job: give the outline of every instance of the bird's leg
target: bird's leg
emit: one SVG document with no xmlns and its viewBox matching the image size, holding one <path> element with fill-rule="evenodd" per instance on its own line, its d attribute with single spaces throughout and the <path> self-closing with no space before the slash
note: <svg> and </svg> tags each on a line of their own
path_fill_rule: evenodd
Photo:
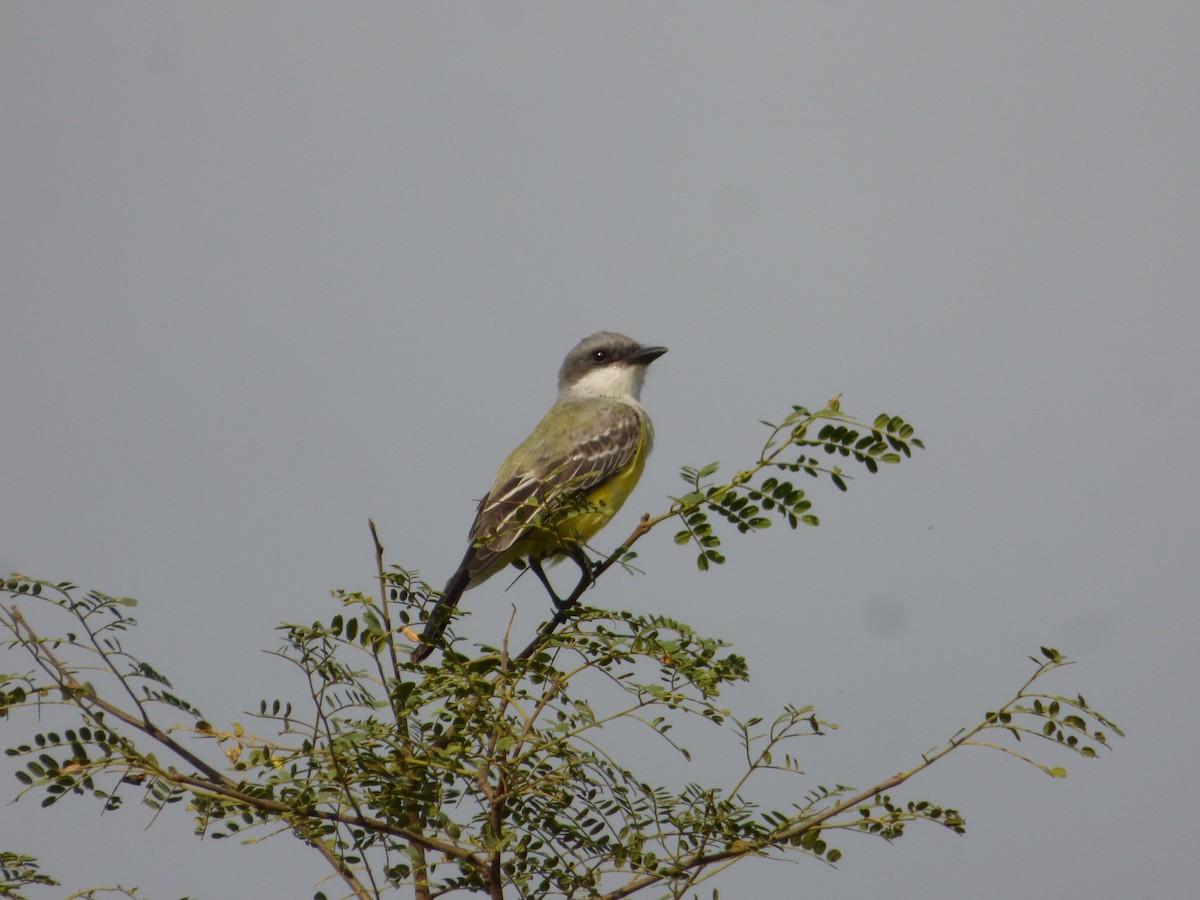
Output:
<svg viewBox="0 0 1200 900">
<path fill-rule="evenodd" d="M 540 559 L 530 559 L 528 566 L 546 590 L 557 612 L 561 612 L 575 605 L 583 592 L 595 582 L 594 567 L 581 544 L 564 544 L 563 552 L 573 560 L 580 569 L 581 577 L 575 588 L 567 598 L 561 598 L 551 584 L 542 567 Z"/>
<path fill-rule="evenodd" d="M 582 546 L 578 544 L 570 544 L 566 552 L 578 566 L 581 572 L 581 578 L 571 596 L 577 598 L 582 595 L 584 590 L 594 584 L 595 580 L 593 565 Z M 558 607 L 560 610 L 571 603 L 560 603 Z"/>
<path fill-rule="evenodd" d="M 550 582 L 542 567 L 540 559 L 533 558 L 529 560 L 528 566 L 541 583 L 548 593 L 555 608 L 561 610 L 564 602 L 558 596 Z"/>
</svg>

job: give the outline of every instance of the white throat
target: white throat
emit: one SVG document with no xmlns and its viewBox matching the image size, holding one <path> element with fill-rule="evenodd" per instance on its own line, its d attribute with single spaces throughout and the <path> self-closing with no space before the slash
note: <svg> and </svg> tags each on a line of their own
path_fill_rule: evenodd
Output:
<svg viewBox="0 0 1200 900">
<path fill-rule="evenodd" d="M 590 370 L 585 375 L 562 391 L 562 396 L 577 399 L 603 398 L 616 400 L 634 405 L 639 405 L 641 391 L 645 378 L 647 368 L 643 365 L 616 364 Z"/>
</svg>

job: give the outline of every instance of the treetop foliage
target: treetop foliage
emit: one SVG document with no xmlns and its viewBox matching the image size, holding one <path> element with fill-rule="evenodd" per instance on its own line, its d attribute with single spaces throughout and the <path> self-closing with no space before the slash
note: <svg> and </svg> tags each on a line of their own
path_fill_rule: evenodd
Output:
<svg viewBox="0 0 1200 900">
<path fill-rule="evenodd" d="M 283 625 L 276 655 L 295 672 L 291 691 L 257 700 L 245 721 L 217 725 L 129 646 L 134 600 L 17 575 L 3 582 L 0 618 L 11 659 L 25 664 L 0 677 L 0 718 L 32 722 L 36 731 L 5 750 L 18 766 L 19 799 L 39 797 L 43 806 L 87 796 L 111 810 L 135 798 L 155 812 L 183 802 L 193 815 L 196 833 L 218 838 L 292 834 L 323 857 L 343 883 L 339 894 L 326 885 L 313 896 L 379 897 L 404 888 L 418 898 L 465 894 L 583 898 L 684 897 L 733 864 L 755 857 L 808 856 L 832 866 L 842 858 L 838 839 L 851 832 L 895 840 L 917 821 L 962 833 L 966 820 L 948 804 L 896 797 L 895 790 L 951 753 L 968 746 L 999 750 L 1058 778 L 1066 771 L 1026 748 L 1031 739 L 1092 758 L 1121 730 L 1082 699 L 1046 693 L 1045 678 L 1070 663 L 1055 650 L 1044 648 L 1017 692 L 899 772 L 864 788 L 816 784 L 801 770 L 801 742 L 819 738 L 832 728 L 810 706 L 788 705 L 769 718 L 736 713 L 722 705 L 722 689 L 750 678 L 747 662 L 726 643 L 670 618 L 583 606 L 580 599 L 614 565 L 632 566 L 634 543 L 668 520 L 676 521 L 676 543 L 694 548 L 701 571 L 723 562 L 722 533 L 752 534 L 775 523 L 818 525 L 799 479 L 824 477 L 844 491 L 851 477 L 839 466 L 851 462 L 871 472 L 906 459 L 922 444 L 904 420 L 884 413 L 865 425 L 844 416 L 836 399 L 815 413 L 798 406 L 771 428 L 757 459 L 722 482 L 717 464 L 682 469 L 688 489 L 657 516 L 646 515 L 622 545 L 597 563 L 582 562 L 580 582 L 526 646 L 510 645 L 510 634 L 464 653 L 462 642 L 447 643 L 438 666 L 412 664 L 406 626 L 438 595 L 412 571 L 386 565 L 376 536 L 378 593 L 338 592 L 339 610 L 326 621 Z M 686 766 L 693 747 L 723 741 L 738 746 L 743 762 L 721 784 L 657 784 L 639 771 L 646 759 L 665 754 Z M 12 851 L 0 856 L 0 897 L 23 897 L 52 882 L 34 858 Z M 769 772 L 792 788 L 772 784 L 769 805 L 754 788 Z M 30 712 L 67 723 L 44 731 Z M 107 889 L 134 898 L 137 889 Z"/>
</svg>

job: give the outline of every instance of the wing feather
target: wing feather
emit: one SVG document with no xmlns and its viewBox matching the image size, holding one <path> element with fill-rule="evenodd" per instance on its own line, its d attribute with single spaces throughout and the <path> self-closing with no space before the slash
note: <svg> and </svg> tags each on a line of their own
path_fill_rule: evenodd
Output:
<svg viewBox="0 0 1200 900">
<path fill-rule="evenodd" d="M 528 530 L 527 524 L 542 511 L 593 491 L 630 465 L 637 453 L 643 427 L 648 427 L 638 409 L 626 403 L 591 400 L 575 409 L 560 407 L 552 412 L 509 457 L 488 494 L 480 501 L 470 535 L 471 545 L 462 563 L 472 579 L 497 562 Z M 553 433 L 553 425 L 569 422 L 566 435 Z"/>
</svg>

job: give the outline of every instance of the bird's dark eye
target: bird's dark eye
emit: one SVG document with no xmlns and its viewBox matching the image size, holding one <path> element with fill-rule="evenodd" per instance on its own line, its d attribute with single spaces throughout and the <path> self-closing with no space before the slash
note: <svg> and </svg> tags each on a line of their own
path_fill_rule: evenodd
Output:
<svg viewBox="0 0 1200 900">
<path fill-rule="evenodd" d="M 598 364 L 606 362 L 609 356 L 607 351 L 602 349 L 593 351 L 592 358 L 593 362 Z"/>
</svg>

